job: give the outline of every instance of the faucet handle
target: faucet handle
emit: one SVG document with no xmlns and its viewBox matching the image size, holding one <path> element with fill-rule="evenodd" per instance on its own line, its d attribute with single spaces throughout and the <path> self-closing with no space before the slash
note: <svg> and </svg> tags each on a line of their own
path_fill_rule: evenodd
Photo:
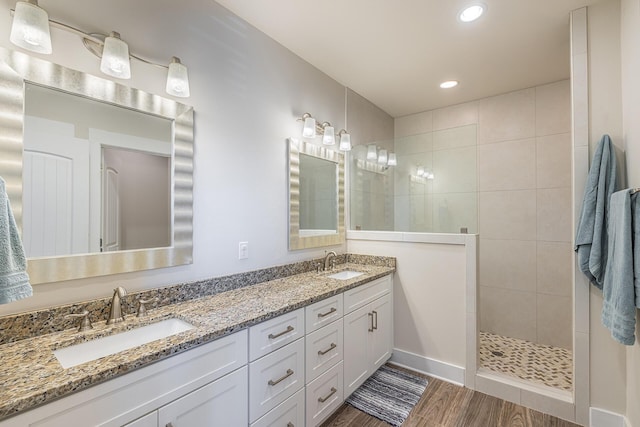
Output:
<svg viewBox="0 0 640 427">
<path fill-rule="evenodd" d="M 91 323 L 89 315 L 89 311 L 85 310 L 81 313 L 75 313 L 66 315 L 65 318 L 79 318 L 81 319 L 78 327 L 78 332 L 82 332 L 88 330 L 93 329 L 92 323 Z"/>
<path fill-rule="evenodd" d="M 138 304 L 137 317 L 142 317 L 146 316 L 147 312 L 146 304 L 149 304 L 157 301 L 159 299 L 156 297 L 145 300 L 141 298 L 139 299 L 138 300 Z"/>
<path fill-rule="evenodd" d="M 330 266 L 331 270 L 334 270 L 335 268 L 336 262 L 335 258 L 332 258 L 330 262 Z"/>
</svg>

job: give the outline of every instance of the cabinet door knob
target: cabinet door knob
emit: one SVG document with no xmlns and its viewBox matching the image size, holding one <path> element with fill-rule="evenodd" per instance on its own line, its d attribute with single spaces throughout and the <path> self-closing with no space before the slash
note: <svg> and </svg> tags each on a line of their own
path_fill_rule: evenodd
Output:
<svg viewBox="0 0 640 427">
<path fill-rule="evenodd" d="M 294 327 L 290 325 L 285 329 L 285 330 L 277 334 L 269 334 L 268 337 L 270 339 L 274 339 L 293 331 L 294 329 Z"/>
<path fill-rule="evenodd" d="M 170 422 L 166 424 L 166 427 L 173 427 L 173 426 L 172 422 Z"/>
<path fill-rule="evenodd" d="M 287 369 L 286 374 L 276 380 L 270 380 L 268 381 L 268 385 L 273 386 L 281 382 L 287 378 L 294 374 L 294 371 L 290 369 Z"/>
<path fill-rule="evenodd" d="M 323 403 L 328 400 L 331 396 L 337 392 L 337 389 L 333 387 L 332 387 L 330 392 L 327 396 L 323 397 L 319 397 L 318 400 L 321 403 Z"/>
<path fill-rule="evenodd" d="M 337 311 L 337 308 L 333 307 L 327 312 L 325 313 L 318 313 L 318 317 L 321 318 L 325 317 Z"/>
<path fill-rule="evenodd" d="M 379 329 L 378 328 L 378 314 L 376 310 L 372 311 L 372 312 L 374 316 L 375 322 L 373 328 L 375 330 Z"/>
<path fill-rule="evenodd" d="M 288 422 L 286 427 L 295 427 L 293 423 L 292 422 Z"/>
<path fill-rule="evenodd" d="M 321 350 L 318 351 L 318 355 L 323 355 L 329 352 L 337 347 L 338 346 L 334 343 L 331 343 L 330 347 L 326 350 L 323 351 Z"/>
<path fill-rule="evenodd" d="M 373 324 L 373 313 L 368 313 L 368 314 L 370 321 L 370 328 L 368 330 L 369 332 L 373 332 L 374 331 Z"/>
</svg>

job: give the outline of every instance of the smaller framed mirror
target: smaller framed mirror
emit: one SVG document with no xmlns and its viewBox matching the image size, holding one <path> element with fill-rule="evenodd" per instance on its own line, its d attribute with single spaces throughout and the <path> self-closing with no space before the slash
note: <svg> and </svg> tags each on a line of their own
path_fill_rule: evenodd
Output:
<svg viewBox="0 0 640 427">
<path fill-rule="evenodd" d="M 344 155 L 337 151 L 330 150 L 321 146 L 290 138 L 288 142 L 289 160 L 289 250 L 296 250 L 341 244 L 345 240 L 344 217 Z"/>
</svg>

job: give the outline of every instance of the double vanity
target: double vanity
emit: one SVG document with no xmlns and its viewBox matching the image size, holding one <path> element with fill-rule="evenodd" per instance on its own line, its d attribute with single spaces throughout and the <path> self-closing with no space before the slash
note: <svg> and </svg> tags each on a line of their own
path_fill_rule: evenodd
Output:
<svg viewBox="0 0 640 427">
<path fill-rule="evenodd" d="M 76 328 L 7 342 L 0 346 L 2 388 L 0 392 L 0 426 L 66 426 L 70 425 L 155 427 L 204 426 L 317 426 L 340 406 L 346 397 L 392 355 L 392 274 L 395 270 L 395 259 L 349 256 L 333 271 L 319 272 L 312 270 L 247 286 L 240 284 L 231 290 L 165 305 L 155 304 L 142 318 L 128 313 L 125 320 L 111 325 L 94 318 L 94 329 L 79 332 Z M 170 291 L 179 294 L 181 284 Z"/>
</svg>

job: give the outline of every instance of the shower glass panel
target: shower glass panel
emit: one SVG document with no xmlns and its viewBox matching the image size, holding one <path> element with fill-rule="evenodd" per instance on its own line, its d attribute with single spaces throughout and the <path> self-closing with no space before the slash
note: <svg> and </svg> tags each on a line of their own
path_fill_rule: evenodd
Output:
<svg viewBox="0 0 640 427">
<path fill-rule="evenodd" d="M 476 124 L 420 134 L 377 143 L 379 147 L 395 152 L 397 157 L 397 166 L 388 166 L 375 160 L 367 160 L 367 146 L 359 145 L 352 149 L 350 171 L 350 219 L 351 229 L 358 230 L 459 233 L 463 230 L 469 233 L 478 233 Z"/>
</svg>

